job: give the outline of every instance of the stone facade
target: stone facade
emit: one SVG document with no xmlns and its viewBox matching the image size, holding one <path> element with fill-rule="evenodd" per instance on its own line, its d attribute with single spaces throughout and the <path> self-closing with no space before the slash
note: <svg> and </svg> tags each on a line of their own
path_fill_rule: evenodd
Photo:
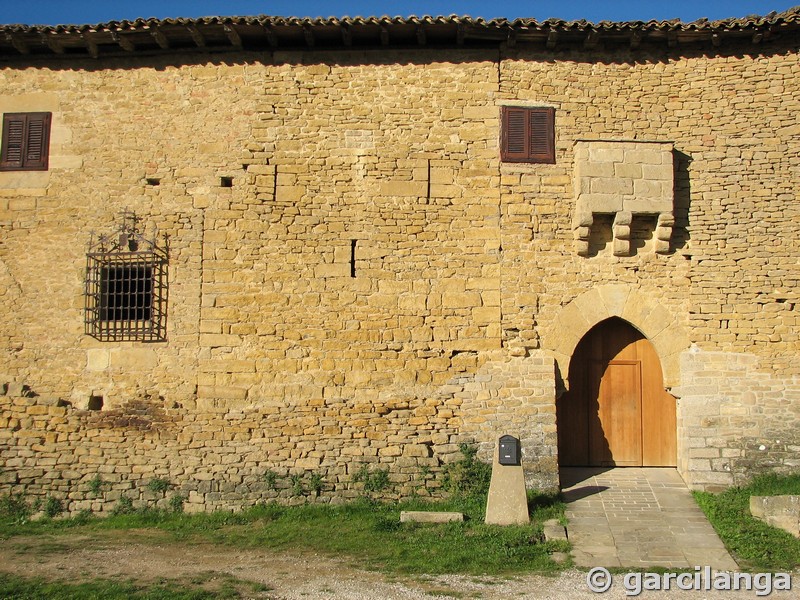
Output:
<svg viewBox="0 0 800 600">
<path fill-rule="evenodd" d="M 442 466 L 459 456 L 459 443 L 478 443 L 486 460 L 502 433 L 522 439 L 528 486 L 558 487 L 556 399 L 568 385 L 569 357 L 584 334 L 602 319 L 620 315 L 649 337 L 659 354 L 668 388 L 678 399 L 679 472 L 695 488 L 730 485 L 765 467 L 794 468 L 800 460 L 800 377 L 797 300 L 800 167 L 799 82 L 796 36 L 749 52 L 737 47 L 700 51 L 528 47 L 524 44 L 496 48 L 240 51 L 216 55 L 175 52 L 107 58 L 31 58 L 2 65 L 0 110 L 53 112 L 49 171 L 0 173 L 0 450 L 2 490 L 63 497 L 71 510 L 103 510 L 121 496 L 148 499 L 147 481 L 165 478 L 194 511 L 297 496 L 296 481 L 324 499 L 354 497 L 358 470 L 388 469 L 394 495 L 438 494 Z M 142 231 L 168 248 L 168 312 L 165 342 L 102 342 L 84 334 L 84 285 L 87 246 L 94 235 L 113 233 L 125 210 L 136 212 Z M 501 163 L 499 155 L 500 107 L 524 104 L 556 107 L 556 164 Z M 605 208 L 593 193 L 631 197 Z M 86 492 L 96 475 L 105 483 L 98 498 Z"/>
</svg>

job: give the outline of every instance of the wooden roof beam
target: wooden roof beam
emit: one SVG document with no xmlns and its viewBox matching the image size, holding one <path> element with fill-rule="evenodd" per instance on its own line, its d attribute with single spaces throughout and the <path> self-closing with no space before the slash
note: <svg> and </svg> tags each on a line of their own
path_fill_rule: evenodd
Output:
<svg viewBox="0 0 800 600">
<path fill-rule="evenodd" d="M 315 40 L 313 32 L 310 26 L 304 26 L 303 31 L 305 40 L 308 47 L 315 47 Z"/>
<path fill-rule="evenodd" d="M 6 38 L 20 54 L 26 55 L 30 53 L 30 48 L 20 37 L 13 34 L 7 33 Z"/>
<path fill-rule="evenodd" d="M 269 44 L 272 48 L 276 48 L 278 45 L 278 40 L 277 36 L 269 24 L 263 24 L 262 26 L 264 30 L 265 35 Z"/>
<path fill-rule="evenodd" d="M 88 32 L 80 35 L 85 44 L 88 52 L 92 58 L 98 58 L 99 54 L 99 49 L 96 40 L 92 39 L 92 35 Z"/>
<path fill-rule="evenodd" d="M 164 33 L 157 29 L 150 32 L 152 36 L 158 45 L 162 49 L 169 49 L 170 47 L 169 41 Z"/>
<path fill-rule="evenodd" d="M 673 31 L 672 31 L 667 34 L 667 40 L 669 49 L 670 48 L 674 48 L 678 46 L 678 36 L 677 32 Z"/>
<path fill-rule="evenodd" d="M 466 27 L 463 23 L 459 23 L 457 27 L 457 46 L 463 46 L 465 41 L 466 35 Z"/>
<path fill-rule="evenodd" d="M 345 46 L 352 46 L 352 32 L 349 26 L 342 24 L 341 29 L 342 41 Z"/>
<path fill-rule="evenodd" d="M 190 25 L 186 27 L 198 48 L 206 48 L 206 43 L 205 39 L 202 34 L 199 30 L 195 25 Z"/>
<path fill-rule="evenodd" d="M 517 42 L 517 33 L 515 29 L 510 29 L 507 34 L 506 42 L 508 47 L 515 47 Z"/>
<path fill-rule="evenodd" d="M 117 32 L 111 32 L 112 39 L 123 49 L 128 52 L 131 52 L 135 50 L 135 46 L 131 40 L 127 36 L 121 35 Z"/>
<path fill-rule="evenodd" d="M 223 27 L 224 31 L 232 45 L 240 50 L 244 46 L 241 38 L 239 34 L 233 26 L 234 25 L 224 25 Z"/>
<path fill-rule="evenodd" d="M 41 33 L 40 35 L 43 45 L 47 46 L 51 51 L 57 54 L 64 54 L 65 51 L 63 47 L 56 39 L 53 35 L 45 33 Z"/>
<path fill-rule="evenodd" d="M 425 28 L 422 24 L 418 24 L 416 30 L 416 34 L 418 45 L 422 46 L 426 45 L 427 39 Z"/>
</svg>

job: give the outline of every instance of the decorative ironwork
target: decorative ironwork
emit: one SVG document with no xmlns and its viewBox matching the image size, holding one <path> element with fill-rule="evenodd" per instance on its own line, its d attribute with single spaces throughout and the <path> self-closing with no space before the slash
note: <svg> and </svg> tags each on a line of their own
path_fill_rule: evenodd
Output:
<svg viewBox="0 0 800 600">
<path fill-rule="evenodd" d="M 85 333 L 102 341 L 134 341 L 153 342 L 166 340 L 166 324 L 168 260 L 166 238 L 162 246 L 157 245 L 157 235 L 147 239 L 139 230 L 140 218 L 131 211 L 124 211 L 121 215 L 121 224 L 113 235 L 100 235 L 96 240 L 93 233 L 88 249 L 85 288 Z"/>
</svg>

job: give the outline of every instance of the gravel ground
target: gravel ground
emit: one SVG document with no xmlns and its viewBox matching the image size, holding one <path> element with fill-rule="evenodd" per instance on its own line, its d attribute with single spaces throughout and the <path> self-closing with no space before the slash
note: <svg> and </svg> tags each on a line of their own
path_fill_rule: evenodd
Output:
<svg viewBox="0 0 800 600">
<path fill-rule="evenodd" d="M 517 577 L 456 576 L 394 577 L 362 569 L 342 560 L 314 554 L 287 554 L 257 549 L 237 549 L 209 544 L 177 544 L 155 545 L 147 542 L 147 532 L 126 532 L 115 538 L 91 538 L 69 535 L 17 537 L 5 541 L 0 548 L 0 570 L 27 576 L 41 576 L 75 581 L 94 578 L 129 579 L 144 582 L 166 579 L 183 580 L 199 575 L 230 574 L 240 580 L 257 581 L 269 587 L 269 591 L 255 594 L 251 597 L 278 600 L 336 599 L 345 600 L 379 599 L 404 600 L 455 598 L 565 600 L 630 598 L 621 575 L 615 576 L 613 588 L 601 595 L 588 590 L 586 571 L 565 570 L 557 576 L 526 575 Z M 757 590 L 734 592 L 673 590 L 669 592 L 643 591 L 638 598 L 679 598 L 689 600 L 735 598 L 759 598 Z M 800 598 L 800 591 L 773 591 L 769 598 Z M 118 539 L 123 534 L 128 540 Z"/>
</svg>

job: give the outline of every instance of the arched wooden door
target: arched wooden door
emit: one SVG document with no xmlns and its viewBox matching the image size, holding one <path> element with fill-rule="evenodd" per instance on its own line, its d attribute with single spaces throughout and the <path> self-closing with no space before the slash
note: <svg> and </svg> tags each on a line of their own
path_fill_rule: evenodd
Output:
<svg viewBox="0 0 800 600">
<path fill-rule="evenodd" d="M 676 466 L 676 411 L 675 398 L 664 390 L 660 361 L 651 343 L 638 331 L 621 319 L 613 318 L 602 322 L 590 330 L 578 345 L 570 365 L 570 389 L 558 400 L 557 409 L 559 464 L 563 466 Z"/>
</svg>

